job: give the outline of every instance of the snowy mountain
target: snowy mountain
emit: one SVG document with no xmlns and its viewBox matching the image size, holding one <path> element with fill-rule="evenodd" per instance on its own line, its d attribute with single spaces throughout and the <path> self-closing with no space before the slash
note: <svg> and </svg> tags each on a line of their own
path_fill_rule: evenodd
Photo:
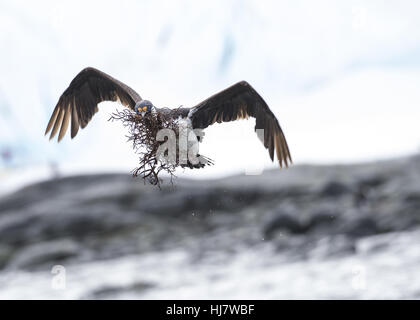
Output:
<svg viewBox="0 0 420 320">
<path fill-rule="evenodd" d="M 420 95 L 418 91 L 420 75 L 420 23 L 416 16 L 420 5 L 413 0 L 405 3 L 376 1 L 351 3 L 295 1 L 286 2 L 224 1 L 207 3 L 188 1 L 121 1 L 117 3 L 105 1 L 45 1 L 35 4 L 24 1 L 1 1 L 0 6 L 0 102 L 0 152 L 7 152 L 13 158 L 0 160 L 0 167 L 31 167 L 57 163 L 63 171 L 117 170 L 127 172 L 137 164 L 136 157 L 124 137 L 125 132 L 120 124 L 106 121 L 118 104 L 103 103 L 93 121 L 72 142 L 67 136 L 61 144 L 49 143 L 43 134 L 48 118 L 58 98 L 74 76 L 84 67 L 93 66 L 99 68 L 132 86 L 156 105 L 174 107 L 181 105 L 191 106 L 229 85 L 243 79 L 249 81 L 263 96 L 278 117 L 288 139 L 295 162 L 350 162 L 398 156 L 418 151 L 420 136 L 416 121 L 420 115 Z M 260 165 L 273 167 L 253 131 L 253 122 L 216 125 L 208 130 L 201 152 L 216 159 L 216 167 L 200 172 L 179 172 L 181 176 L 199 177 L 224 175 Z"/>
</svg>

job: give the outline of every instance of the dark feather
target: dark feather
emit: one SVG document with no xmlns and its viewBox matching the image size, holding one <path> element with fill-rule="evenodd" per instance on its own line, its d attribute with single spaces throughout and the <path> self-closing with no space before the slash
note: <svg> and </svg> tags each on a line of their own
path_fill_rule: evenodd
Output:
<svg viewBox="0 0 420 320">
<path fill-rule="evenodd" d="M 216 122 L 220 123 L 233 121 L 250 117 L 256 118 L 256 122 L 255 129 L 264 129 L 263 145 L 268 149 L 271 160 L 274 160 L 274 150 L 281 167 L 284 163 L 286 167 L 292 162 L 289 149 L 284 135 L 277 119 L 261 96 L 246 81 L 242 81 L 214 95 L 200 103 L 191 110 L 191 117 L 193 128 L 199 128 L 203 129 Z"/>
<path fill-rule="evenodd" d="M 97 105 L 101 102 L 106 101 L 118 101 L 123 105 L 134 110 L 135 104 L 142 99 L 135 91 L 123 83 L 103 72 L 94 68 L 89 67 L 82 70 L 72 81 L 69 86 L 60 97 L 47 126 L 45 133 L 46 135 L 52 129 L 50 140 L 54 137 L 60 128 L 58 142 L 63 138 L 71 121 L 71 138 L 75 137 L 80 127 L 83 129 L 89 122 L 98 109 Z"/>
</svg>

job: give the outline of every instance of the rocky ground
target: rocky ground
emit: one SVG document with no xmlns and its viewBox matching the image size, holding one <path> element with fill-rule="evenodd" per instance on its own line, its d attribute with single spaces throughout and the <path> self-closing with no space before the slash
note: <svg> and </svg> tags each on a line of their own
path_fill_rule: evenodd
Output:
<svg viewBox="0 0 420 320">
<path fill-rule="evenodd" d="M 268 171 L 259 176 L 236 176 L 210 181 L 193 181 L 177 179 L 174 186 L 166 185 L 160 190 L 128 175 L 99 175 L 66 177 L 33 184 L 0 199 L 0 298 L 168 298 L 400 298 L 420 298 L 420 156 L 395 160 L 356 165 L 328 166 L 294 166 L 287 170 Z M 54 287 L 52 269 L 57 264 L 65 267 L 66 289 Z"/>
</svg>

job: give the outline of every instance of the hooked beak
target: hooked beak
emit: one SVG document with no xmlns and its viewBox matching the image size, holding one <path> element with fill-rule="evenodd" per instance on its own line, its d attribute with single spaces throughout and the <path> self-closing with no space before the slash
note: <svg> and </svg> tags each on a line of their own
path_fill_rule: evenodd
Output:
<svg viewBox="0 0 420 320">
<path fill-rule="evenodd" d="M 143 111 L 140 113 L 141 117 L 144 117 L 146 113 L 146 111 Z"/>
</svg>

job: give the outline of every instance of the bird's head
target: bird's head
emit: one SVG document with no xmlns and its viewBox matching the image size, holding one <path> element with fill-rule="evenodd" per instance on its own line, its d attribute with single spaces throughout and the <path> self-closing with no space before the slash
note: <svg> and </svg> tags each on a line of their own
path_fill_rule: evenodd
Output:
<svg viewBox="0 0 420 320">
<path fill-rule="evenodd" d="M 135 110 L 137 114 L 142 116 L 143 117 L 147 114 L 152 112 L 152 110 L 154 107 L 152 103 L 150 101 L 146 100 L 142 100 L 136 103 Z"/>
</svg>

